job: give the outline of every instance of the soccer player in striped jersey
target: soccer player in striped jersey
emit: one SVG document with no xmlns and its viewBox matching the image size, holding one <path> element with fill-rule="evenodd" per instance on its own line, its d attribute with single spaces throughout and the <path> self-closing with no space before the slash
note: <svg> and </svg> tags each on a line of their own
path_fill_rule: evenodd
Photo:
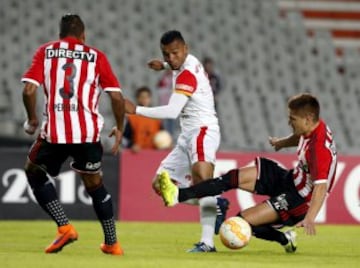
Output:
<svg viewBox="0 0 360 268">
<path fill-rule="evenodd" d="M 188 53 L 188 47 L 179 31 L 173 30 L 165 33 L 161 36 L 160 44 L 164 60 L 154 59 L 149 62 L 149 67 L 158 71 L 168 68 L 173 71 L 173 86 L 174 90 L 167 105 L 152 107 L 136 106 L 127 99 L 125 103 L 126 112 L 160 119 L 175 119 L 180 116 L 181 132 L 174 148 L 161 163 L 157 171 L 157 175 L 153 182 L 154 191 L 159 192 L 157 179 L 161 171 L 165 171 L 176 182 L 178 187 L 187 187 L 213 177 L 216 155 L 220 142 L 220 132 L 217 115 L 215 110 L 213 93 L 209 80 L 201 62 L 194 56 Z M 213 237 L 224 218 L 228 205 L 228 201 L 220 197 L 207 197 L 190 201 L 193 204 L 200 204 L 200 220 L 202 227 L 200 242 L 187 252 L 215 252 Z"/>
<path fill-rule="evenodd" d="M 69 157 L 74 158 L 71 167 L 80 174 L 85 187 L 93 202 L 93 206 L 104 232 L 104 242 L 100 246 L 102 251 L 109 254 L 122 255 L 123 251 L 117 239 L 111 197 L 103 185 L 101 166 L 103 149 L 100 140 L 100 134 L 104 121 L 98 109 L 100 95 L 104 90 L 110 97 L 116 124 L 109 136 L 115 136 L 115 141 L 112 148 L 112 153 L 117 154 L 121 142 L 124 116 L 124 101 L 118 80 L 114 74 L 105 54 L 98 50 L 85 44 L 85 25 L 79 16 L 74 14 L 65 14 L 60 21 L 60 40 L 49 42 L 39 47 L 34 55 L 31 66 L 21 78 L 24 83 L 23 94 L 23 101 L 28 115 L 24 125 L 25 133 L 34 134 L 39 124 L 35 109 L 37 88 L 42 84 L 45 97 L 45 102 L 40 134 L 30 149 L 25 167 L 28 182 L 39 204 L 57 224 L 58 228 L 56 239 L 45 249 L 45 253 L 56 253 L 69 243 L 77 240 L 78 235 L 74 227 L 70 223 L 58 199 L 56 191 L 49 178 L 57 176 L 64 161 Z"/>
<path fill-rule="evenodd" d="M 315 235 L 315 219 L 327 195 L 333 187 L 337 164 L 337 153 L 331 130 L 319 116 L 320 112 L 320 106 L 316 97 L 308 93 L 294 96 L 288 101 L 289 124 L 293 130 L 293 134 L 283 138 L 277 138 L 271 137 L 269 141 L 276 151 L 286 147 L 297 146 L 298 163 L 294 169 L 286 170 L 277 163 L 269 159 L 259 157 L 255 159 L 255 165 L 232 170 L 220 177 L 193 186 L 189 188 L 178 190 L 171 182 L 166 173 L 161 176 L 160 182 L 161 193 L 166 206 L 173 206 L 178 202 L 182 202 L 188 199 L 216 195 L 229 190 L 239 188 L 252 193 L 270 196 L 268 200 L 240 212 L 238 216 L 242 217 L 251 224 L 254 235 L 259 238 L 277 242 L 284 246 L 286 252 L 296 252 L 296 234 L 294 230 L 282 232 L 272 227 L 278 225 L 303 227 L 307 235 Z"/>
</svg>

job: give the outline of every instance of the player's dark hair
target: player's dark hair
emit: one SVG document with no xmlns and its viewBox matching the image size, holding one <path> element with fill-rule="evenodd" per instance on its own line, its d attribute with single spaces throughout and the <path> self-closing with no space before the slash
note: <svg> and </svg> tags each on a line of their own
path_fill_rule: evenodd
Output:
<svg viewBox="0 0 360 268">
<path fill-rule="evenodd" d="M 151 97 L 152 93 L 150 88 L 146 86 L 143 86 L 141 87 L 136 90 L 135 97 L 137 98 L 144 92 L 148 93 Z"/>
<path fill-rule="evenodd" d="M 81 35 L 85 30 L 85 26 L 79 15 L 75 14 L 71 14 L 69 13 L 64 15 L 63 15 L 60 21 L 59 25 L 60 31 L 59 36 L 60 38 L 64 38 L 68 36 L 71 36 L 80 37 Z"/>
<path fill-rule="evenodd" d="M 303 111 L 308 112 L 314 115 L 314 119 L 316 122 L 319 118 L 320 114 L 320 105 L 318 100 L 316 97 L 309 93 L 304 93 L 302 94 L 296 95 L 290 98 L 288 102 L 288 108 L 294 111 L 298 111 L 302 110 Z"/>
<path fill-rule="evenodd" d="M 185 43 L 185 41 L 181 33 L 182 32 L 180 32 L 176 30 L 172 30 L 165 32 L 162 36 L 160 40 L 161 45 L 167 45 L 175 41 L 176 40 L 180 41 L 184 43 Z"/>
</svg>

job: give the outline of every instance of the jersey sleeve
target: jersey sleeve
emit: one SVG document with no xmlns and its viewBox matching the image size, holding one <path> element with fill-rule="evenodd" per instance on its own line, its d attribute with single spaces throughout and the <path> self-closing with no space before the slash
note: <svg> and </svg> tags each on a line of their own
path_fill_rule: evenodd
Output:
<svg viewBox="0 0 360 268">
<path fill-rule="evenodd" d="M 183 70 L 176 79 L 175 84 L 175 92 L 183 94 L 187 96 L 191 96 L 196 90 L 197 86 L 197 80 L 194 74 L 193 74 L 188 70 Z"/>
<path fill-rule="evenodd" d="M 177 118 L 188 101 L 189 98 L 185 95 L 174 92 L 173 93 L 170 97 L 169 102 L 167 105 L 152 107 L 150 107 L 136 106 L 136 114 L 142 115 L 147 117 L 159 119 L 175 119 Z"/>
<path fill-rule="evenodd" d="M 30 82 L 38 86 L 40 86 L 44 81 L 44 65 L 45 49 L 43 46 L 38 48 L 33 57 L 31 65 L 27 71 L 26 71 L 22 77 L 21 81 L 24 82 Z"/>
<path fill-rule="evenodd" d="M 101 87 L 104 91 L 117 91 L 121 92 L 121 86 L 111 67 L 111 66 L 106 56 L 102 52 L 101 54 L 100 52 L 98 61 L 99 67 L 99 83 Z"/>
<path fill-rule="evenodd" d="M 310 157 L 309 166 L 310 174 L 313 180 L 314 184 L 323 183 L 327 182 L 329 175 L 332 159 L 330 149 L 327 148 L 322 144 L 318 141 L 310 148 Z"/>
</svg>

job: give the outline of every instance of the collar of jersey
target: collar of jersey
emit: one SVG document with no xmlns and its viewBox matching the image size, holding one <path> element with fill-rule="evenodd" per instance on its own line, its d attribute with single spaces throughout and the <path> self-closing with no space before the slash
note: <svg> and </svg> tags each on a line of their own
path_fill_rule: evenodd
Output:
<svg viewBox="0 0 360 268">
<path fill-rule="evenodd" d="M 70 36 L 63 38 L 60 40 L 73 43 L 77 43 L 82 44 L 82 42 L 76 38 L 71 36 Z"/>
<path fill-rule="evenodd" d="M 324 124 L 322 120 L 320 118 L 318 126 L 309 134 L 306 136 L 304 136 L 305 139 L 309 139 L 310 138 L 317 133 L 321 126 Z"/>
</svg>

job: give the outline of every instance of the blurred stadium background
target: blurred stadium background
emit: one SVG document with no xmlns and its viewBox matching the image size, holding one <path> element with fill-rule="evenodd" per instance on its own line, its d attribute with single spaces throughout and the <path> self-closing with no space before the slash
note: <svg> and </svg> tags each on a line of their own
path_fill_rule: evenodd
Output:
<svg viewBox="0 0 360 268">
<path fill-rule="evenodd" d="M 155 90 L 159 74 L 148 69 L 145 64 L 150 58 L 162 56 L 159 49 L 159 39 L 164 30 L 175 29 L 182 31 L 194 54 L 201 58 L 208 56 L 213 58 L 225 84 L 219 100 L 218 109 L 223 135 L 221 150 L 271 150 L 266 141 L 269 135 L 286 135 L 289 131 L 286 118 L 286 99 L 297 92 L 309 91 L 319 96 L 322 107 L 322 115 L 332 128 L 340 151 L 349 154 L 358 153 L 360 129 L 358 118 L 360 111 L 360 1 L 350 0 L 341 1 L 327 0 L 314 1 L 274 0 L 132 0 L 104 0 L 100 1 L 84 0 L 64 0 L 58 1 L 36 0 L 0 0 L 0 51 L 0 133 L 2 145 L 30 141 L 22 132 L 22 124 L 25 118 L 22 105 L 20 77 L 30 63 L 34 51 L 40 44 L 58 37 L 58 21 L 61 15 L 67 12 L 75 12 L 81 15 L 86 25 L 87 43 L 98 47 L 107 53 L 122 84 L 126 95 L 131 98 L 136 87 L 146 84 Z M 106 127 L 103 140 L 107 145 L 106 130 L 112 128 L 112 118 L 106 98 L 102 98 L 101 108 L 106 119 Z"/>
<path fill-rule="evenodd" d="M 192 51 L 199 59 L 209 56 L 213 58 L 224 83 L 218 104 L 218 111 L 222 128 L 222 143 L 216 167 L 216 174 L 247 164 L 259 153 L 275 159 L 290 168 L 295 160 L 295 154 L 275 153 L 266 142 L 269 135 L 283 136 L 289 133 L 286 114 L 286 102 L 289 96 L 306 91 L 317 94 L 322 106 L 322 116 L 332 128 L 340 152 L 336 186 L 319 213 L 318 222 L 337 226 L 319 226 L 320 233 L 316 239 L 309 239 L 300 234 L 300 252 L 292 258 L 282 257 L 271 243 L 253 242 L 253 246 L 238 254 L 224 251 L 218 240 L 217 245 L 221 252 L 207 261 L 181 253 L 194 239 L 199 224 L 173 223 L 186 221 L 197 222 L 199 210 L 192 206 L 178 206 L 175 213 L 169 213 L 160 200 L 151 190 L 151 180 L 159 162 L 168 152 L 149 150 L 136 154 L 124 150 L 118 158 L 105 154 L 103 167 L 107 186 L 113 198 L 116 217 L 120 221 L 118 229 L 128 257 L 122 260 L 126 267 L 222 267 L 234 267 L 240 263 L 250 267 L 259 267 L 259 262 L 267 267 L 278 267 L 279 263 L 296 267 L 358 267 L 359 251 L 358 240 L 360 217 L 360 122 L 360 0 L 100 0 L 0 0 L 0 238 L 0 260 L 4 267 L 18 267 L 26 262 L 26 267 L 61 267 L 85 263 L 89 268 L 104 265 L 118 265 L 115 259 L 99 258 L 98 246 L 100 232 L 95 222 L 75 222 L 84 232 L 83 238 L 56 260 L 44 257 L 42 248 L 53 234 L 54 228 L 48 217 L 38 206 L 27 183 L 23 168 L 27 150 L 34 138 L 24 135 L 22 127 L 25 117 L 22 101 L 21 76 L 30 63 L 36 48 L 42 43 L 58 38 L 58 22 L 61 15 L 68 12 L 79 13 L 86 25 L 87 43 L 95 46 L 106 52 L 122 85 L 126 96 L 132 99 L 137 86 L 147 85 L 152 88 L 156 100 L 156 85 L 161 74 L 148 69 L 145 62 L 154 57 L 160 57 L 159 40 L 162 33 L 170 29 L 181 30 Z M 91 203 L 80 180 L 66 162 L 56 183 L 60 201 L 71 219 L 95 220 Z M 228 215 L 235 215 L 238 211 L 260 201 L 259 197 L 232 191 L 224 195 L 232 202 Z M 106 134 L 114 124 L 107 98 L 102 96 L 100 108 L 106 120 L 102 138 L 106 149 L 110 143 Z M 43 96 L 38 93 L 40 115 Z M 5 221 L 4 219 L 24 219 L 32 221 Z M 155 220 L 156 229 L 148 225 Z M 163 226 L 159 221 L 172 223 Z M 46 218 L 47 222 L 33 221 Z"/>
</svg>

